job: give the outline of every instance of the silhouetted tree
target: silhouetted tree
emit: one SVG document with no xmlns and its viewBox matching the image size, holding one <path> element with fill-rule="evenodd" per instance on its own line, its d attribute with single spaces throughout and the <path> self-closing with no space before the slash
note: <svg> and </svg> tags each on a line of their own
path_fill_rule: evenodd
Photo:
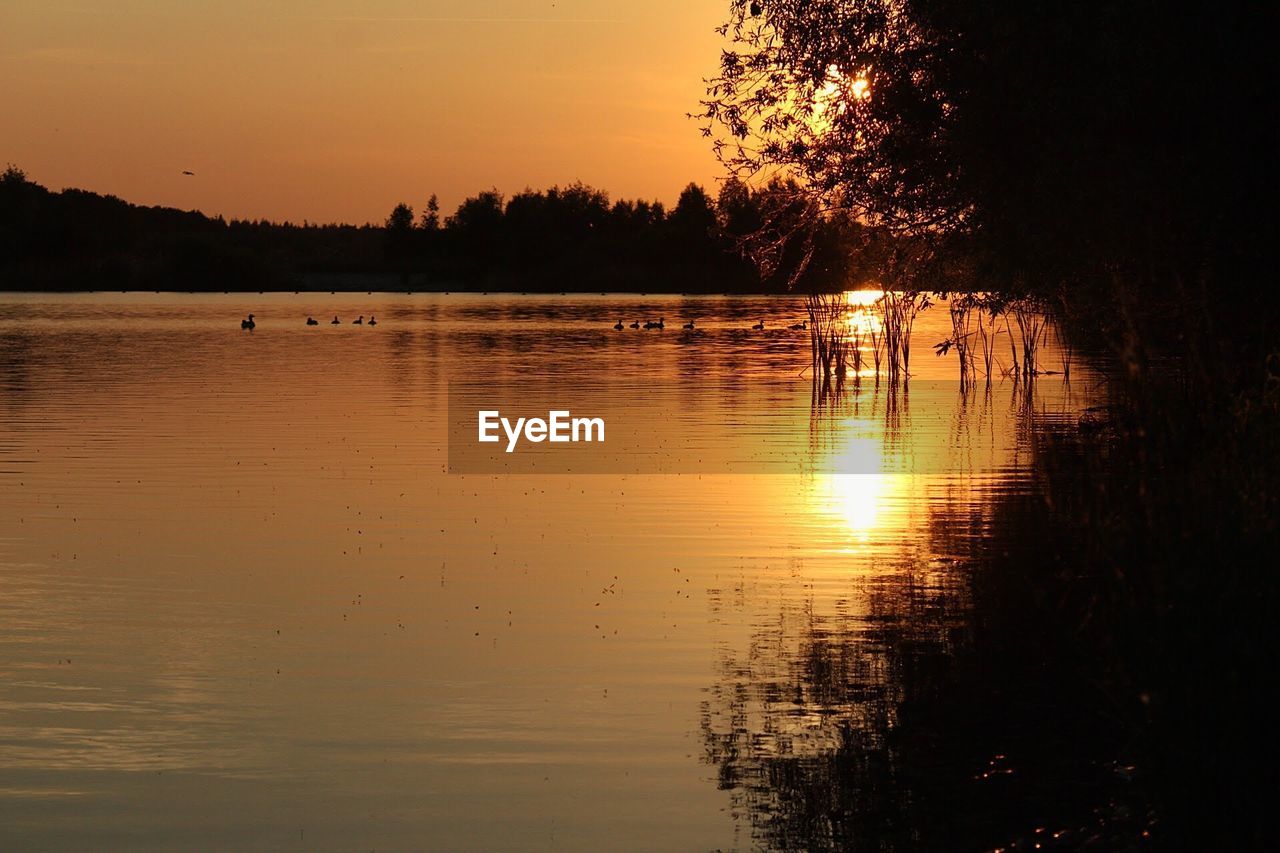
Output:
<svg viewBox="0 0 1280 853">
<path fill-rule="evenodd" d="M 682 233 L 693 237 L 704 236 L 712 232 L 718 224 L 713 203 L 705 189 L 695 183 L 691 183 L 681 192 L 676 206 L 668 218 L 668 222 L 677 233 Z"/>
<path fill-rule="evenodd" d="M 504 207 L 502 195 L 495 190 L 487 190 L 464 200 L 446 223 L 454 252 L 473 266 L 484 258 L 486 252 L 492 252 L 500 243 L 502 236 Z"/>
<path fill-rule="evenodd" d="M 402 285 L 407 285 L 415 246 L 414 235 L 414 210 L 408 205 L 400 202 L 392 211 L 386 222 L 386 244 L 388 260 L 397 268 L 400 274 Z"/>
<path fill-rule="evenodd" d="M 386 227 L 389 233 L 396 235 L 404 234 L 414 228 L 414 213 L 412 207 L 401 202 L 393 210 L 386 222 Z"/>
<path fill-rule="evenodd" d="M 27 180 L 26 173 L 14 164 L 8 163 L 3 173 L 0 173 L 0 187 L 5 191 L 9 191 L 14 187 L 27 185 Z"/>
<path fill-rule="evenodd" d="M 726 233 L 737 241 L 758 231 L 764 225 L 759 207 L 749 187 L 735 176 L 730 176 L 722 185 L 716 204 L 721 226 Z"/>
<path fill-rule="evenodd" d="M 1270 23 L 1260 7 L 1237 0 L 1166 11 L 1135 0 L 1083 4 L 957 3 L 950 0 L 732 0 L 725 30 L 732 40 L 702 107 L 707 129 L 722 160 L 735 176 L 790 175 L 816 215 L 842 209 L 861 222 L 926 241 L 946 234 L 949 249 L 971 256 L 986 286 L 1056 296 L 1069 286 L 1077 299 L 1098 302 L 1130 329 L 1161 313 L 1133 307 L 1164 298 L 1181 315 L 1185 341 L 1204 341 L 1205 322 L 1226 305 L 1233 314 L 1247 303 L 1254 344 L 1275 332 L 1276 292 L 1256 285 L 1271 216 L 1258 216 L 1257 170 L 1276 138 L 1259 120 L 1271 112 L 1263 80 L 1268 76 Z"/>
<path fill-rule="evenodd" d="M 671 248 L 683 262 L 706 263 L 729 248 L 720 240 L 719 224 L 712 199 L 702 187 L 691 182 L 681 193 L 675 207 L 667 218 L 666 227 L 671 236 Z"/>
<path fill-rule="evenodd" d="M 0 267 L 13 263 L 18 259 L 19 247 L 23 237 L 21 227 L 24 212 L 31 207 L 29 199 L 36 186 L 27 181 L 26 174 L 14 164 L 8 164 L 0 177 Z"/>
<path fill-rule="evenodd" d="M 440 229 L 439 204 L 436 194 L 433 193 L 429 198 L 421 218 L 421 228 L 425 231 L 430 232 L 434 232 Z"/>
</svg>

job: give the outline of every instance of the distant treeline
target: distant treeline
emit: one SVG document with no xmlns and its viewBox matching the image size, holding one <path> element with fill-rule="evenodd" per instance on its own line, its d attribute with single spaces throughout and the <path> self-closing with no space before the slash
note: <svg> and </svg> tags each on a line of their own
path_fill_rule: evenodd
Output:
<svg viewBox="0 0 1280 853">
<path fill-rule="evenodd" d="M 855 286 L 871 274 L 876 235 L 851 223 L 806 226 L 805 233 L 779 233 L 780 254 L 764 276 L 742 250 L 742 241 L 765 225 L 777 229 L 794 197 L 783 184 L 752 190 L 737 181 L 726 182 L 715 197 L 696 184 L 688 185 L 670 211 L 661 202 L 610 200 L 606 193 L 580 184 L 540 191 L 526 190 L 508 198 L 489 190 L 465 200 L 452 215 L 443 218 L 433 195 L 417 215 L 409 204 L 396 205 L 383 225 L 301 224 L 227 219 L 162 207 L 145 207 L 83 190 L 49 191 L 11 165 L 0 177 L 0 288 L 11 290 L 70 290 L 125 289 L 202 290 L 341 288 L 343 281 L 415 289 L 574 291 L 768 292 L 796 288 L 827 290 Z"/>
</svg>

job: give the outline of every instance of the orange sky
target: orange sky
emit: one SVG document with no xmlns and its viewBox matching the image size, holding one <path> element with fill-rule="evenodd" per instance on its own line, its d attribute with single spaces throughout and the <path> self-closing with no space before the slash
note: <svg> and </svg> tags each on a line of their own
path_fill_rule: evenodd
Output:
<svg viewBox="0 0 1280 853">
<path fill-rule="evenodd" d="M 109 4 L 80 0 L 6 0 L 0 35 L 0 164 L 11 162 L 48 187 L 79 186 L 145 204 L 162 204 L 239 217 L 324 221 L 379 221 L 401 199 L 420 209 L 429 193 L 437 192 L 447 213 L 465 196 L 493 185 L 505 193 L 583 180 L 617 196 L 673 199 L 689 179 L 710 184 L 720 172 L 696 122 L 685 118 L 703 93 L 702 78 L 715 73 L 722 41 L 713 29 L 727 15 L 728 0 L 649 0 L 643 3 L 580 0 L 443 2 L 439 0 L 182 0 L 122 0 Z"/>
</svg>

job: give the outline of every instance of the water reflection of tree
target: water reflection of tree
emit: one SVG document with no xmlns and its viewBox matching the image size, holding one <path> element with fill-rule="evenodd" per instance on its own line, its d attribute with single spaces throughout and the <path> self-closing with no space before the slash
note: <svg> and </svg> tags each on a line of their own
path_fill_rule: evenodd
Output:
<svg viewBox="0 0 1280 853">
<path fill-rule="evenodd" d="M 892 839 L 905 844 L 919 838 L 920 821 L 911 784 L 901 773 L 899 755 L 902 745 L 895 737 L 902 709 L 935 691 L 964 622 L 966 592 L 953 566 L 907 560 L 879 578 L 868 592 L 866 614 L 855 614 L 842 606 L 833 614 L 818 614 L 812 601 L 785 599 L 777 618 L 757 628 L 746 651 L 725 650 L 720 661 L 720 682 L 712 687 L 701 711 L 705 759 L 718 768 L 720 787 L 733 792 L 734 811 L 750 822 L 755 841 L 774 849 L 881 849 Z"/>
<path fill-rule="evenodd" d="M 1028 476 L 983 486 L 955 481 L 932 496 L 926 525 L 899 553 L 872 563 L 873 579 L 849 589 L 847 600 L 820 599 L 805 585 L 781 587 L 780 606 L 764 615 L 746 608 L 754 596 L 712 596 L 714 619 L 748 621 L 754 626 L 746 646 L 721 648 L 718 682 L 708 689 L 700 721 L 705 761 L 717 769 L 719 786 L 730 793 L 736 819 L 749 829 L 754 844 L 769 850 L 976 849 L 1099 845 L 1112 848 L 1140 842 L 1153 822 L 1124 726 L 1117 724 L 1103 679 L 1107 668 L 1079 644 L 1079 617 L 1096 591 L 1088 577 L 1065 570 L 1080 554 L 1078 540 L 1063 532 L 1047 502 L 1042 442 L 1055 440 L 1042 422 Z M 1022 415 L 1042 419 L 1032 394 L 1015 394 L 1012 403 Z M 991 405 L 985 398 L 973 401 L 979 414 Z"/>
</svg>

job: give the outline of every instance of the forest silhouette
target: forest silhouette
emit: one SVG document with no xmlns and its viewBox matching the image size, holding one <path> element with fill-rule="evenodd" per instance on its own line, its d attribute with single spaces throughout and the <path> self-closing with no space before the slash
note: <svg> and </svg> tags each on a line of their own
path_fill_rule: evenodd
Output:
<svg viewBox="0 0 1280 853">
<path fill-rule="evenodd" d="M 819 251 L 802 266 L 799 247 L 789 250 L 784 266 L 763 277 L 744 251 L 743 241 L 767 220 L 801 219 L 792 207 L 795 188 L 781 181 L 753 190 L 736 180 L 726 181 L 715 198 L 699 185 L 690 183 L 669 211 L 660 201 L 611 200 L 606 192 L 579 184 L 539 191 L 525 190 L 507 198 L 492 189 L 465 199 L 453 214 L 442 217 L 434 195 L 417 212 L 406 202 L 395 206 L 384 223 L 360 225 L 230 220 L 197 212 L 135 205 L 113 196 L 76 189 L 49 191 L 12 164 L 0 177 L 0 288 L 15 290 L 159 289 L 176 291 L 302 289 L 517 290 L 521 291 L 776 292 L 795 286 L 832 290 L 869 281 L 871 267 L 849 263 L 850 256 L 883 250 L 884 234 L 851 222 L 808 225 Z"/>
</svg>

